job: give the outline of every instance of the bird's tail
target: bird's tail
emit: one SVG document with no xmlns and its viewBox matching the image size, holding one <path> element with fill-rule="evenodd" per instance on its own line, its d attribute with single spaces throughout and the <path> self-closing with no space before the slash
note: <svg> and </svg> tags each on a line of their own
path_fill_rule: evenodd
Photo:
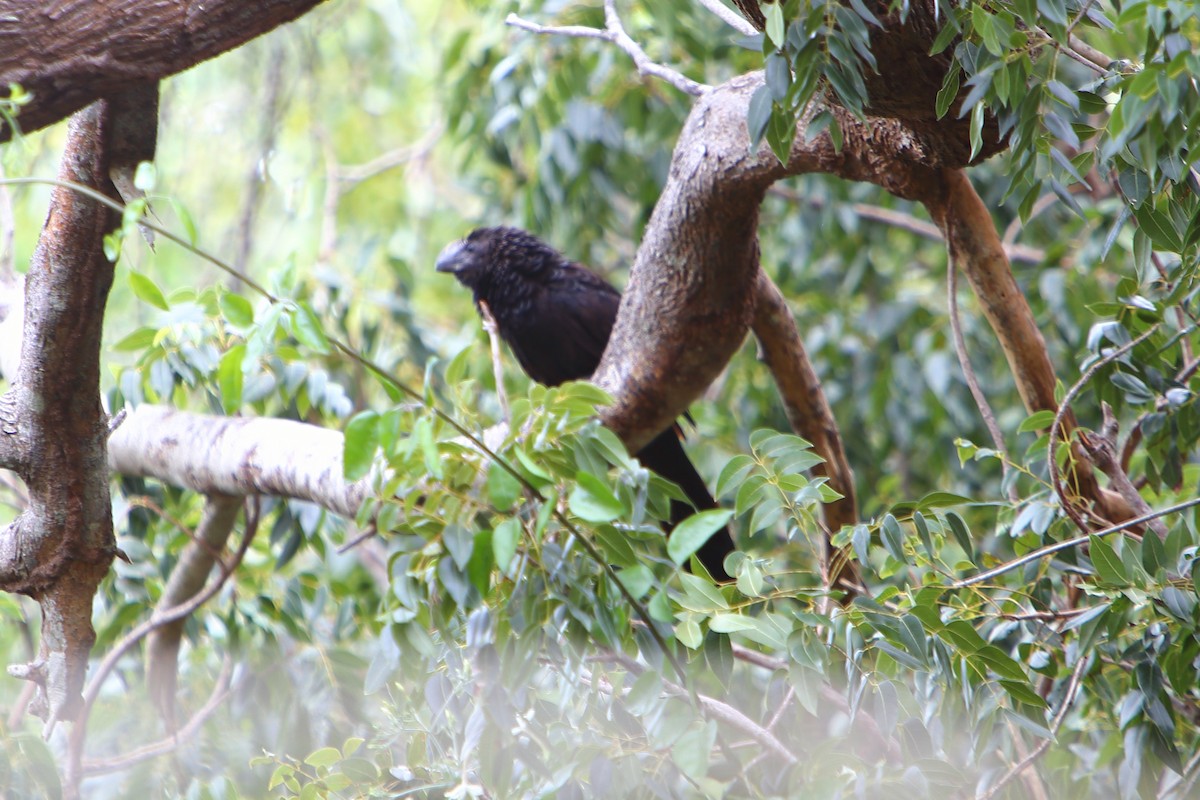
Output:
<svg viewBox="0 0 1200 800">
<path fill-rule="evenodd" d="M 665 430 L 638 452 L 637 456 L 643 465 L 680 486 L 690 503 L 672 499 L 668 532 L 697 510 L 705 510 L 719 507 L 685 452 L 676 430 L 673 426 Z M 726 555 L 735 549 L 730 530 L 726 527 L 715 533 L 697 552 L 697 557 L 715 580 L 724 581 L 731 578 L 724 568 L 723 562 Z"/>
</svg>

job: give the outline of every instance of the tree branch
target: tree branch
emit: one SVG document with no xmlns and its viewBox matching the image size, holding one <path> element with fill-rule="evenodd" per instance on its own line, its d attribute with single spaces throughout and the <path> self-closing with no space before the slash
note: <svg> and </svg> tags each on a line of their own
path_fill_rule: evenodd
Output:
<svg viewBox="0 0 1200 800">
<path fill-rule="evenodd" d="M 0 402 L 6 446 L 16 453 L 15 467 L 29 488 L 30 506 L 5 531 L 0 546 L 0 589 L 32 595 L 42 608 L 42 639 L 38 661 L 9 671 L 38 682 L 42 692 L 31 708 L 52 726 L 59 719 L 73 719 L 80 708 L 80 694 L 95 633 L 91 626 L 93 596 L 115 553 L 105 453 L 108 431 L 99 396 L 99 355 L 104 307 L 113 277 L 113 264 L 104 256 L 102 238 L 116 226 L 116 215 L 99 203 L 61 187 L 52 193 L 51 207 L 27 275 L 22 353 L 15 381 Z M 81 183 L 111 196 L 115 192 L 108 177 L 108 145 L 114 119 L 106 103 L 94 104 L 72 120 L 60 170 L 60 179 Z"/>
<path fill-rule="evenodd" d="M 343 477 L 342 466 L 343 437 L 340 432 L 293 421 L 261 418 L 230 418 L 182 412 L 160 406 L 144 405 L 136 408 L 109 441 L 109 464 L 115 472 L 153 478 L 201 493 L 234 496 L 270 494 L 312 501 L 333 512 L 352 519 L 371 492 L 370 478 L 348 484 Z M 191 443 L 206 442 L 204 450 Z"/>
<path fill-rule="evenodd" d="M 828 531 L 835 531 L 859 521 L 853 474 L 845 454 L 837 424 L 826 399 L 819 379 L 809 360 L 792 314 L 778 288 L 763 271 L 759 271 L 757 280 L 754 317 L 752 327 L 760 345 L 763 358 L 775 379 L 789 422 L 796 433 L 813 443 L 814 449 L 825 461 L 814 467 L 813 472 L 828 478 L 830 486 L 844 497 L 821 507 Z M 827 535 L 822 559 L 828 585 L 848 592 L 852 595 L 861 593 L 863 583 L 860 572 L 846 550 L 830 548 Z"/>
<path fill-rule="evenodd" d="M 848 208 L 860 218 L 892 226 L 930 240 L 943 241 L 942 233 L 936 225 L 900 211 L 866 203 L 853 203 L 838 207 Z M 1044 250 L 1005 240 L 1004 247 L 1006 254 L 1011 261 L 1019 263 L 1040 264 L 1046 261 L 1046 254 Z M 769 189 L 770 194 L 792 202 L 807 205 L 814 208 L 823 208 L 828 204 L 822 197 L 802 193 L 790 187 L 775 185 Z M 1056 200 L 1057 196 L 1049 195 Z"/>
<path fill-rule="evenodd" d="M 925 202 L 932 217 L 943 231 L 951 261 L 965 272 L 998 339 L 1007 359 L 1019 392 L 1028 411 L 1060 410 L 1054 394 L 1057 380 L 1045 343 L 1028 303 L 1014 277 L 990 214 L 963 171 L 946 169 L 939 176 L 940 189 Z M 1073 449 L 1077 461 L 1071 473 L 1071 481 L 1078 496 L 1093 500 L 1102 516 L 1115 521 L 1127 520 L 1134 513 L 1122 497 L 1099 486 L 1086 453 L 1077 443 Z M 1067 407 L 1060 414 L 1064 439 L 1077 427 L 1073 412 Z"/>
<path fill-rule="evenodd" d="M 91 680 L 83 697 L 83 712 L 80 720 L 71 733 L 68 749 L 68 763 L 65 771 L 68 790 L 77 794 L 82 775 L 82 757 L 86 739 L 90 711 L 106 679 L 126 652 L 155 630 L 185 618 L 214 596 L 232 575 L 244 558 L 258 530 L 259 514 L 248 509 L 246 515 L 245 530 L 240 545 L 230 563 L 222 563 L 219 575 L 205 587 L 180 604 L 167 608 L 158 608 L 152 616 L 125 635 L 106 655 Z"/>
<path fill-rule="evenodd" d="M 604 0 L 606 28 L 600 29 L 583 26 L 543 26 L 523 19 L 515 14 L 508 14 L 506 24 L 537 34 L 549 34 L 580 38 L 599 39 L 613 43 L 632 58 L 640 75 L 660 78 L 684 93 L 696 96 L 706 93 L 711 87 L 692 80 L 674 70 L 652 61 L 642 48 L 627 34 L 616 11 L 615 0 Z"/>
<path fill-rule="evenodd" d="M 157 616 L 188 601 L 200 592 L 231 535 L 244 498 L 209 494 L 200 523 L 191 542 L 185 547 L 173 569 L 164 591 L 155 606 Z M 150 696 L 159 709 L 169 731 L 175 731 L 176 694 L 178 670 L 178 655 L 186 618 L 180 618 L 156 628 L 150 633 L 146 645 L 146 678 Z"/>
<path fill-rule="evenodd" d="M 26 132 L 57 122 L 99 98 L 120 93 L 132 83 L 158 81 L 233 48 L 298 17 L 317 5 L 321 0 L 263 0 L 249 4 L 238 0 L 206 0 L 203 4 L 186 0 L 160 0 L 150 3 L 133 0 L 78 0 L 68 3 L 32 5 L 26 0 L 0 0 L 0 88 L 15 82 L 32 94 L 33 100 L 22 108 L 18 122 Z M 7 141 L 14 133 L 0 120 L 0 142 Z"/>
<path fill-rule="evenodd" d="M 751 151 L 745 121 L 751 96 L 764 81 L 761 72 L 735 78 L 699 98 L 676 145 L 668 180 L 645 231 L 610 341 L 594 380 L 617 399 L 603 414 L 604 421 L 635 451 L 668 425 L 708 386 L 742 343 L 752 321 L 759 261 L 757 234 L 759 210 L 767 188 L 783 176 L 824 171 L 850 179 L 873 181 L 902 197 L 918 198 L 931 191 L 934 172 L 919 162 L 933 157 L 916 134 L 890 120 L 859 121 L 841 109 L 813 104 L 801 117 L 788 165 L 782 165 L 764 144 Z M 809 121 L 823 107 L 836 117 L 844 133 L 844 147 L 835 148 L 827 132 L 809 139 L 805 133 Z M 694 346 L 702 330 L 705 347 Z"/>
<path fill-rule="evenodd" d="M 698 0 L 701 5 L 739 33 L 745 36 L 753 36 L 760 32 L 743 17 L 737 14 L 717 0 Z"/>
</svg>

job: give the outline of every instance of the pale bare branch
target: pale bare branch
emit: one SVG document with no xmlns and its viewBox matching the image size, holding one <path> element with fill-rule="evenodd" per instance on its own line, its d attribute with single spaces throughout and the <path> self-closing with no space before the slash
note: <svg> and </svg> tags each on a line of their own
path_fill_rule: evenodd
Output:
<svg viewBox="0 0 1200 800">
<path fill-rule="evenodd" d="M 739 33 L 746 36 L 753 36 L 760 32 L 743 17 L 726 6 L 718 0 L 697 0 L 701 5 Z"/>
<path fill-rule="evenodd" d="M 615 0 L 605 0 L 605 13 L 606 27 L 601 29 L 584 26 L 545 26 L 525 20 L 514 13 L 506 17 L 506 24 L 537 34 L 597 39 L 612 42 L 632 58 L 639 74 L 661 79 L 683 92 L 695 96 L 705 94 L 711 87 L 688 78 L 677 71 L 653 61 L 638 44 L 627 34 L 616 11 Z"/>
</svg>

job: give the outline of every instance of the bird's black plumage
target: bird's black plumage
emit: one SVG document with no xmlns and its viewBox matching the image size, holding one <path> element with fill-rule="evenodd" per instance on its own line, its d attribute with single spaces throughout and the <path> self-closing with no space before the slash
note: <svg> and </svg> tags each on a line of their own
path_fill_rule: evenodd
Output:
<svg viewBox="0 0 1200 800">
<path fill-rule="evenodd" d="M 437 258 L 437 271 L 450 273 L 473 292 L 476 305 L 485 302 L 504 341 L 509 345 L 521 366 L 534 381 L 553 386 L 567 381 L 589 378 L 597 368 L 616 319 L 621 294 L 603 278 L 582 265 L 570 261 L 540 239 L 520 229 L 508 227 L 479 228 L 463 239 L 448 245 Z M 675 428 L 665 430 L 636 454 L 644 465 L 680 486 L 692 505 L 701 510 L 718 506 L 684 451 Z M 718 580 L 728 579 L 722 560 L 735 547 L 728 530 L 720 530 L 696 553 L 703 566 Z M 670 528 L 693 513 L 687 503 L 672 500 Z"/>
</svg>

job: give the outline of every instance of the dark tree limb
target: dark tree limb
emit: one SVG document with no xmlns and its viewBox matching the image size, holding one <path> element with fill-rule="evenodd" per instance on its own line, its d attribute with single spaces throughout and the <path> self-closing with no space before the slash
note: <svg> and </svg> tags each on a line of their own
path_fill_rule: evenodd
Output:
<svg viewBox="0 0 1200 800">
<path fill-rule="evenodd" d="M 1057 378 L 1043 338 L 1027 301 L 1013 275 L 999 235 L 988 211 L 962 170 L 944 170 L 939 176 L 940 190 L 925 203 L 932 217 L 943 232 L 951 261 L 965 273 L 1004 352 L 1027 411 L 1058 410 L 1055 394 Z M 1087 451 L 1076 441 L 1073 445 L 1075 461 L 1070 478 L 1073 490 L 1079 497 L 1093 501 L 1102 517 L 1117 523 L 1132 518 L 1136 513 L 1121 495 L 1098 486 Z M 1078 423 L 1070 408 L 1062 410 L 1062 438 L 1070 442 Z"/>
<path fill-rule="evenodd" d="M 206 0 L 200 3 L 189 0 L 64 0 L 37 4 L 28 0 L 0 0 L 0 88 L 16 82 L 33 95 L 32 101 L 22 108 L 18 121 L 23 131 L 32 131 L 58 121 L 98 99 L 123 93 L 131 84 L 155 82 L 229 50 L 298 17 L 317 5 L 322 0 Z M 0 120 L 0 142 L 9 140 L 13 132 Z"/>
<path fill-rule="evenodd" d="M 209 494 L 201 520 L 190 543 L 184 548 L 156 605 L 156 615 L 182 605 L 201 592 L 232 532 L 245 498 Z M 176 694 L 178 671 L 178 658 L 186 616 L 157 627 L 148 635 L 145 654 L 147 682 L 151 698 L 158 708 L 170 734 L 176 731 Z"/>
<path fill-rule="evenodd" d="M 808 357 L 791 312 L 778 288 L 765 273 L 760 271 L 757 279 L 755 313 L 752 327 L 761 349 L 763 359 L 774 376 L 790 424 L 797 434 L 812 442 L 814 450 L 825 462 L 813 468 L 814 473 L 827 477 L 829 486 L 843 495 L 841 499 L 821 506 L 827 531 L 833 532 L 859 521 L 853 475 L 843 447 L 839 431 L 817 375 Z M 830 548 L 827 540 L 821 557 L 829 586 L 855 594 L 861 593 L 862 579 L 854 562 L 844 549 Z"/>
<path fill-rule="evenodd" d="M 732 79 L 698 99 L 677 143 L 669 176 L 639 248 L 610 342 L 594 380 L 617 398 L 604 414 L 604 420 L 634 451 L 668 425 L 710 384 L 743 341 L 753 319 L 759 259 L 757 232 L 760 205 L 770 184 L 788 175 L 821 172 L 877 183 L 902 198 L 923 199 L 935 191 L 937 152 L 898 122 L 876 119 L 860 122 L 836 106 L 828 108 L 841 122 L 845 143 L 836 149 L 827 133 L 805 140 L 806 125 L 821 107 L 814 105 L 802 116 L 788 165 L 781 165 L 764 144 L 751 151 L 745 123 L 750 98 L 763 81 L 761 72 Z"/>
<path fill-rule="evenodd" d="M 31 595 L 41 604 L 43 621 L 39 659 L 25 667 L 10 668 L 10 672 L 37 682 L 42 690 L 31 709 L 51 722 L 76 718 L 89 652 L 95 637 L 91 624 L 92 599 L 115 554 L 106 461 L 108 430 L 99 395 L 99 358 L 104 308 L 113 277 L 113 265 L 104 255 L 102 238 L 118 224 L 111 210 L 73 191 L 58 188 L 53 192 L 49 215 L 33 257 L 27 278 L 22 352 L 15 382 L 0 401 L 4 438 L 0 443 L 4 464 L 15 469 L 29 487 L 30 507 L 0 534 L 0 590 Z M 59 176 L 113 196 L 107 156 L 113 116 L 104 102 L 82 111 L 71 123 Z"/>
</svg>

